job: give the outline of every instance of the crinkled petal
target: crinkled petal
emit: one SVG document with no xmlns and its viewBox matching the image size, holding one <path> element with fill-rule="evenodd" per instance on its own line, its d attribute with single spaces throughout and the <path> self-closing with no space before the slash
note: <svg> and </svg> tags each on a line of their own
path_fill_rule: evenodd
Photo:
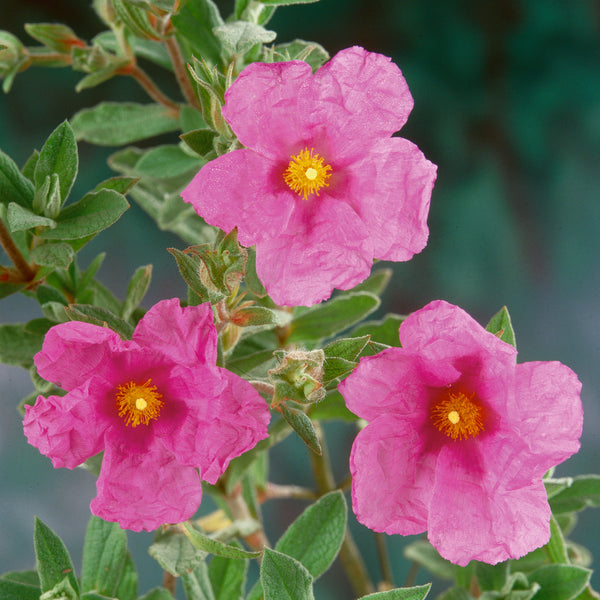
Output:
<svg viewBox="0 0 600 600">
<path fill-rule="evenodd" d="M 289 156 L 307 135 L 306 115 L 310 113 L 310 106 L 303 107 L 299 100 L 300 89 L 312 79 L 311 67 L 302 61 L 272 63 L 253 63 L 247 66 L 225 93 L 225 104 L 222 110 L 224 116 L 243 145 L 273 159 L 279 159 L 283 156 Z"/>
<path fill-rule="evenodd" d="M 310 86 L 314 105 L 312 111 L 313 123 L 323 123 L 332 142 L 340 150 L 339 157 L 360 154 L 360 148 L 371 140 L 390 136 L 404 125 L 413 107 L 413 100 L 401 71 L 388 57 L 377 53 L 369 52 L 360 47 L 355 46 L 339 52 L 316 72 Z"/>
<path fill-rule="evenodd" d="M 400 326 L 400 338 L 402 346 L 414 352 L 419 352 L 425 357 L 439 360 L 456 361 L 473 356 L 484 368 L 487 359 L 494 359 L 496 370 L 515 366 L 517 350 L 486 330 L 461 308 L 441 300 L 431 302 L 421 309 L 410 315 Z"/>
<path fill-rule="evenodd" d="M 369 275 L 372 264 L 372 253 L 364 225 L 354 211 L 346 203 L 322 194 L 306 201 L 306 205 L 299 204 L 286 230 L 277 237 L 257 243 L 257 273 L 273 300 L 279 305 L 312 305 L 330 297 L 333 288 L 350 289 L 362 281 Z"/>
<path fill-rule="evenodd" d="M 173 298 L 158 302 L 149 310 L 139 322 L 133 335 L 133 341 L 140 346 L 162 354 L 175 364 L 190 365 L 201 364 L 216 365 L 217 347 L 217 333 L 213 323 L 214 317 L 209 303 L 181 308 L 179 299 Z M 143 367 L 143 362 L 140 355 L 140 364 L 136 369 Z"/>
<path fill-rule="evenodd" d="M 122 528 L 137 531 L 145 530 L 150 531 L 154 530 L 162 524 L 179 523 L 192 517 L 200 505 L 202 494 L 201 484 L 197 471 L 192 467 L 179 464 L 175 456 L 158 443 L 150 444 L 142 451 L 118 440 L 117 436 L 111 435 L 112 439 L 108 440 L 97 485 L 97 497 L 93 499 L 90 506 L 92 513 L 108 521 L 118 522 Z"/>
<path fill-rule="evenodd" d="M 24 421 L 24 432 L 29 443 L 51 459 L 55 468 L 64 467 L 72 469 L 103 449 L 103 436 L 110 423 L 97 409 L 92 393 L 107 387 L 97 378 L 91 378 L 82 386 L 73 390 L 65 396 L 38 397 L 34 406 L 27 406 Z"/>
<path fill-rule="evenodd" d="M 188 371 L 186 379 L 189 387 L 185 402 L 188 409 L 188 413 L 177 428 L 165 435 L 157 426 L 157 435 L 161 436 L 162 442 L 177 459 L 181 463 L 199 468 L 201 479 L 213 484 L 225 470 L 231 460 L 255 446 L 258 441 L 267 437 L 267 428 L 270 418 L 270 413 L 265 401 L 247 381 L 224 369 L 218 369 L 218 376 Z M 180 399 L 185 395 L 182 386 L 177 391 Z"/>
<path fill-rule="evenodd" d="M 277 236 L 286 226 L 294 207 L 294 196 L 285 183 L 283 173 L 288 164 L 282 167 L 252 150 L 240 149 L 221 156 L 207 163 L 182 192 L 183 201 L 192 204 L 196 212 L 210 224 L 228 232 L 238 226 L 238 240 L 244 245 L 249 246 L 267 237 Z"/>
<path fill-rule="evenodd" d="M 568 366 L 555 362 L 527 362 L 516 366 L 516 386 L 514 415 L 518 415 L 518 419 L 514 419 L 514 425 L 529 447 L 528 464 L 540 477 L 550 468 L 562 462 L 579 450 L 583 421 L 583 411 L 580 396 L 581 384 L 576 375 Z M 509 417 L 512 413 L 510 406 Z"/>
<path fill-rule="evenodd" d="M 545 490 L 541 479 L 515 489 L 509 489 L 496 479 L 495 473 L 489 475 L 486 466 L 472 444 L 455 443 L 446 445 L 440 452 L 436 468 L 434 489 L 429 510 L 428 539 L 443 557 L 458 565 L 465 566 L 471 559 L 493 564 L 512 558 L 518 558 L 548 542 L 550 513 Z"/>
<path fill-rule="evenodd" d="M 423 438 L 411 420 L 384 416 L 377 419 L 360 432 L 353 443 L 350 460 L 350 468 L 352 475 L 352 498 L 353 510 L 360 522 L 372 530 L 394 534 L 410 535 L 424 532 L 427 527 L 428 508 L 433 487 L 436 455 L 426 451 Z"/>
<path fill-rule="evenodd" d="M 348 181 L 352 183 L 349 192 L 352 204 L 368 228 L 376 258 L 383 260 L 406 261 L 425 247 L 428 237 L 427 219 L 433 185 L 436 178 L 437 167 L 427 160 L 417 146 L 402 138 L 391 138 L 378 141 L 362 159 L 347 167 Z"/>
<path fill-rule="evenodd" d="M 421 413 L 423 421 L 427 419 L 431 386 L 440 387 L 455 382 L 461 374 L 449 364 L 443 363 L 424 365 L 420 357 L 402 348 L 388 348 L 374 356 L 361 358 L 359 365 L 338 387 L 346 402 L 347 407 L 358 416 L 368 421 L 387 415 L 405 416 Z"/>
<path fill-rule="evenodd" d="M 107 328 L 81 322 L 73 321 L 53 326 L 46 334 L 42 348 L 33 358 L 39 374 L 45 379 L 68 391 L 81 385 L 94 374 L 98 374 L 110 368 L 112 354 L 128 347 L 130 343 L 121 340 L 118 334 Z"/>
</svg>

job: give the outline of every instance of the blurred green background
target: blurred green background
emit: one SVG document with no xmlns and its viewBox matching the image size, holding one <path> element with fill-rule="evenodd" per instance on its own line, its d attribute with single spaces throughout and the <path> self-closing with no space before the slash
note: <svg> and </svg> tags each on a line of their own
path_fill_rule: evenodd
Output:
<svg viewBox="0 0 600 600">
<path fill-rule="evenodd" d="M 409 312 L 438 297 L 460 305 L 483 323 L 503 305 L 508 305 L 517 335 L 520 360 L 560 360 L 575 370 L 582 381 L 585 421 L 581 452 L 557 470 L 560 475 L 599 471 L 600 319 L 598 308 L 600 295 L 600 239 L 600 4 L 593 0 L 443 0 L 322 0 L 316 4 L 280 8 L 268 27 L 277 31 L 279 42 L 300 38 L 321 42 L 331 54 L 353 44 L 391 56 L 403 71 L 415 100 L 415 109 L 401 134 L 416 143 L 439 168 L 429 219 L 431 233 L 428 247 L 410 262 L 394 265 L 395 275 L 380 312 Z M 78 562 L 95 481 L 84 471 L 53 470 L 49 461 L 26 444 L 14 405 L 32 390 L 27 372 L 0 365 L 0 572 L 33 566 L 32 515 L 37 514 L 63 537 Z M 63 119 L 104 99 L 147 101 L 135 84 L 121 77 L 76 95 L 73 88 L 81 75 L 66 69 L 33 69 L 18 76 L 9 95 L 0 95 L 0 147 L 21 165 Z M 184 287 L 165 246 L 185 247 L 178 238 L 158 231 L 138 206 L 133 205 L 121 220 L 82 251 L 79 263 L 86 265 L 100 250 L 108 253 L 99 277 L 121 298 L 131 275 L 138 265 L 153 263 L 156 270 L 145 306 L 167 296 L 184 295 Z M 0 26 L 32 45 L 22 27 L 26 22 L 64 22 L 87 40 L 103 29 L 87 2 L 79 0 L 0 0 Z M 301 483 L 311 485 L 305 448 L 291 440 L 272 458 L 273 480 Z M 72 197 L 77 197 L 111 174 L 105 160 L 112 150 L 80 143 L 80 173 Z M 39 315 L 37 306 L 20 296 L 0 301 L 0 322 L 20 322 Z M 331 447 L 339 478 L 345 474 L 353 430 L 333 423 Z M 572 538 L 600 553 L 598 513 L 584 512 Z M 142 583 L 141 592 L 161 582 L 144 550 L 152 535 L 129 535 L 137 565 L 151 574 Z M 336 569 L 317 589 L 318 600 L 352 597 Z M 286 502 L 266 506 L 273 531 L 297 513 L 301 505 Z M 388 539 L 398 585 L 402 584 L 408 568 L 402 556 L 403 539 L 397 536 Z M 356 537 L 367 553 L 374 577 L 379 577 L 372 533 L 357 526 Z M 234 0 L 218 1 L 224 15 L 231 13 Z"/>
</svg>

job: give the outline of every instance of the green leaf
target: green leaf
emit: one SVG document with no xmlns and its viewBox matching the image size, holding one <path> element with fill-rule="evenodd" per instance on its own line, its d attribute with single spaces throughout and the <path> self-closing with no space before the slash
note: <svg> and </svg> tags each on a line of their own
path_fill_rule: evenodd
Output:
<svg viewBox="0 0 600 600">
<path fill-rule="evenodd" d="M 335 357 L 342 358 L 348 361 L 356 361 L 367 344 L 371 340 L 369 335 L 359 337 L 341 338 L 326 345 L 323 349 L 326 358 L 330 358 Z"/>
<path fill-rule="evenodd" d="M 63 579 L 49 590 L 41 594 L 40 600 L 80 600 L 79 596 L 68 577 L 64 577 Z"/>
<path fill-rule="evenodd" d="M 130 45 L 135 55 L 143 58 L 155 63 L 168 70 L 172 71 L 173 67 L 167 51 L 162 43 L 141 38 L 129 38 Z M 93 40 L 94 45 L 98 45 L 114 54 L 119 51 L 119 44 L 113 32 L 111 31 L 104 31 L 94 37 Z"/>
<path fill-rule="evenodd" d="M 406 546 L 403 553 L 406 558 L 413 561 L 422 566 L 435 576 L 445 579 L 454 579 L 456 567 L 448 561 L 442 558 L 429 542 L 425 540 L 418 540 Z"/>
<path fill-rule="evenodd" d="M 491 332 L 505 342 L 516 348 L 516 339 L 509 313 L 507 308 L 504 305 L 490 320 L 486 327 L 486 331 Z"/>
<path fill-rule="evenodd" d="M 35 264 L 54 268 L 65 269 L 70 265 L 74 258 L 75 254 L 73 248 L 68 244 L 59 242 L 57 243 L 45 243 L 35 247 L 30 253 L 30 258 Z"/>
<path fill-rule="evenodd" d="M 214 150 L 214 141 L 218 134 L 218 133 L 210 129 L 196 129 L 180 135 L 180 138 L 195 152 L 199 155 L 202 156 Z"/>
<path fill-rule="evenodd" d="M 63 204 L 71 189 L 76 177 L 78 169 L 78 159 L 77 146 L 74 133 L 69 122 L 65 121 L 50 134 L 42 149 L 34 173 L 34 181 L 37 189 L 42 186 L 46 177 L 55 173 L 59 175 L 60 185 L 60 195 Z"/>
<path fill-rule="evenodd" d="M 358 420 L 358 417 L 347 408 L 343 397 L 337 389 L 329 391 L 324 399 L 313 405 L 309 408 L 308 414 L 312 420 L 341 420 L 351 422 Z"/>
<path fill-rule="evenodd" d="M 157 532 L 154 543 L 148 549 L 149 554 L 156 560 L 163 569 L 175 576 L 182 576 L 194 570 L 202 562 L 208 553 L 200 551 L 193 546 L 188 538 L 179 532 L 173 531 L 168 531 L 165 533 Z"/>
<path fill-rule="evenodd" d="M 260 579 L 264 593 L 265 600 L 314 600 L 312 585 L 313 580 L 308 570 L 299 562 L 293 558 L 277 551 L 265 548 L 264 554 L 260 569 Z"/>
<path fill-rule="evenodd" d="M 228 544 L 223 543 L 200 532 L 189 522 L 184 522 L 182 525 L 188 538 L 194 547 L 205 552 L 228 558 L 240 559 L 247 558 L 257 558 L 263 553 L 259 552 L 250 552 Z"/>
<path fill-rule="evenodd" d="M 156 29 L 152 27 L 146 11 L 134 5 L 130 2 L 126 2 L 122 0 L 111 0 L 112 5 L 119 18 L 134 35 L 141 38 L 155 38 L 160 36 Z"/>
<path fill-rule="evenodd" d="M 491 565 L 481 562 L 477 562 L 475 566 L 475 573 L 481 590 L 502 590 L 506 585 L 509 574 L 509 563 L 505 561 L 496 565 Z"/>
<path fill-rule="evenodd" d="M 215 3 L 211 0 L 189 0 L 179 12 L 170 18 L 179 36 L 184 38 L 184 42 L 190 46 L 194 55 L 198 58 L 206 59 L 217 65 L 220 61 L 220 45 L 219 41 L 213 32 L 214 28 L 223 25 L 223 20 Z"/>
<path fill-rule="evenodd" d="M 314 42 L 310 42 L 300 39 L 296 39 L 291 42 L 284 43 L 275 45 L 274 50 L 279 55 L 278 59 L 283 61 L 296 60 L 303 60 L 309 64 L 314 71 L 324 64 L 329 58 L 329 54 L 324 47 L 319 44 Z"/>
<path fill-rule="evenodd" d="M 98 517 L 92 516 L 89 521 L 84 542 L 81 578 L 81 588 L 82 592 L 94 590 L 107 596 L 114 596 L 117 590 L 127 555 L 127 537 L 125 531 L 121 529 L 118 523 L 109 523 Z"/>
<path fill-rule="evenodd" d="M 24 165 L 21 170 L 22 174 L 29 180 L 33 183 L 35 168 L 40 154 L 38 150 L 34 150 Z"/>
<path fill-rule="evenodd" d="M 242 600 L 245 587 L 246 576 L 249 564 L 249 560 L 232 560 L 215 555 L 210 562 L 208 568 L 208 572 L 214 595 L 215 600 Z"/>
<path fill-rule="evenodd" d="M 52 23 L 38 23 L 32 24 L 28 23 L 23 26 L 29 35 L 46 46 L 60 53 L 70 54 L 71 48 L 74 44 L 83 44 L 76 34 L 67 25 Z"/>
<path fill-rule="evenodd" d="M 353 292 L 364 291 L 372 293 L 379 296 L 384 292 L 392 276 L 392 269 L 384 268 L 375 271 L 364 281 L 352 289 Z"/>
<path fill-rule="evenodd" d="M 20 572 L 8 572 L 0 576 L 0 597 L 3 600 L 39 600 L 41 592 L 39 581 L 36 571 L 22 571 Z"/>
<path fill-rule="evenodd" d="M 124 195 L 139 181 L 139 178 L 127 176 L 116 176 L 108 179 L 100 183 L 94 188 L 93 192 L 97 192 L 103 189 L 110 189 Z"/>
<path fill-rule="evenodd" d="M 121 314 L 124 319 L 128 320 L 139 305 L 146 293 L 151 282 L 152 270 L 152 265 L 150 264 L 138 268 L 129 282 L 128 287 Z"/>
<path fill-rule="evenodd" d="M 326 385 L 339 378 L 341 378 L 351 373 L 358 363 L 354 361 L 350 361 L 339 357 L 331 357 L 325 359 L 323 367 L 324 368 L 323 377 L 323 384 Z"/>
<path fill-rule="evenodd" d="M 287 406 L 284 402 L 277 407 L 285 419 L 307 446 L 316 454 L 321 455 L 322 449 L 318 437 L 311 420 L 303 411 Z"/>
<path fill-rule="evenodd" d="M 85 195 L 80 201 L 65 208 L 56 220 L 56 228 L 43 232 L 42 237 L 46 239 L 52 239 L 71 240 L 84 238 L 95 235 L 115 223 L 130 205 L 123 195 L 113 190 L 103 189 L 97 192 L 91 192 Z"/>
<path fill-rule="evenodd" d="M 600 506 L 600 475 L 582 475 L 573 478 L 571 485 L 558 493 L 549 499 L 550 505 L 554 514 L 559 514 L 577 511 L 581 510 L 587 507 L 595 507 Z"/>
<path fill-rule="evenodd" d="M 249 375 L 251 371 L 260 366 L 274 359 L 273 352 L 271 349 L 267 349 L 252 353 L 247 355 L 236 357 L 232 359 L 228 359 L 226 365 L 227 369 L 238 375 L 243 376 Z"/>
<path fill-rule="evenodd" d="M 49 218 L 37 215 L 28 209 L 14 202 L 8 203 L 7 218 L 8 226 L 11 232 L 22 231 L 37 227 L 48 227 L 52 228 L 56 227 L 56 221 Z"/>
<path fill-rule="evenodd" d="M 26 331 L 24 324 L 5 324 L 0 326 L 0 362 L 5 364 L 27 368 L 32 367 L 34 354 L 41 350 L 43 339 L 43 335 Z"/>
<path fill-rule="evenodd" d="M 291 332 L 287 340 L 288 343 L 297 342 L 315 341 L 332 336 L 341 331 L 360 321 L 379 307 L 380 301 L 378 297 L 368 292 L 351 292 L 339 296 L 325 303 L 310 308 L 291 321 L 290 328 Z"/>
<path fill-rule="evenodd" d="M 213 32 L 221 42 L 223 46 L 231 55 L 236 56 L 242 55 L 252 48 L 256 44 L 266 44 L 272 42 L 276 37 L 276 32 L 268 30 L 257 24 L 239 20 L 223 24 L 213 29 Z"/>
<path fill-rule="evenodd" d="M 188 600 L 215 600 L 209 577 L 207 568 L 205 563 L 201 562 L 194 571 L 182 575 L 182 581 L 186 598 Z M 237 561 L 228 561 L 231 562 L 239 562 Z"/>
<path fill-rule="evenodd" d="M 199 261 L 194 257 L 175 248 L 167 248 L 167 250 L 175 259 L 181 275 L 188 285 L 199 297 L 202 302 L 208 301 L 210 297 L 208 291 L 200 279 L 199 272 Z"/>
<path fill-rule="evenodd" d="M 538 583 L 541 587 L 535 596 L 535 600 L 571 600 L 577 597 L 584 589 L 588 584 L 591 574 L 591 570 L 571 565 L 553 564 L 540 567 L 528 576 L 530 583 Z"/>
<path fill-rule="evenodd" d="M 0 202 L 8 206 L 9 202 L 14 202 L 25 208 L 32 209 L 34 194 L 34 186 L 19 170 L 17 166 L 10 157 L 0 150 Z"/>
<path fill-rule="evenodd" d="M 142 156 L 135 166 L 135 172 L 141 176 L 152 178 L 164 178 L 175 177 L 191 170 L 198 171 L 205 161 L 197 157 L 191 156 L 185 152 L 177 145 L 162 145 L 153 148 L 146 152 Z"/>
<path fill-rule="evenodd" d="M 268 295 L 256 272 L 256 250 L 254 246 L 247 248 L 248 256 L 244 280 L 249 290 L 257 297 L 262 298 Z"/>
<path fill-rule="evenodd" d="M 71 122 L 76 138 L 82 140 L 99 145 L 123 145 L 179 129 L 179 122 L 175 115 L 171 114 L 165 107 L 159 104 L 118 103 L 114 102 L 103 102 L 92 108 L 81 110 L 73 118 Z"/>
<path fill-rule="evenodd" d="M 408 588 L 399 588 L 387 591 L 370 594 L 361 598 L 360 600 L 423 600 L 427 595 L 431 587 L 431 584 L 427 584 Z"/>
<path fill-rule="evenodd" d="M 290 526 L 276 544 L 275 549 L 300 561 L 310 574 L 315 579 L 327 570 L 339 552 L 346 530 L 347 512 L 346 501 L 341 491 L 334 491 L 323 496 L 315 503 L 307 508 Z"/>
<path fill-rule="evenodd" d="M 569 477 L 559 478 L 548 477 L 543 480 L 546 490 L 548 499 L 549 499 L 557 495 L 558 493 L 571 486 L 573 482 L 573 478 Z"/>
<path fill-rule="evenodd" d="M 207 125 L 200 111 L 188 105 L 184 105 L 181 107 L 180 116 L 181 129 L 184 133 L 196 130 L 203 130 L 207 129 Z"/>
<path fill-rule="evenodd" d="M 371 341 L 396 347 L 400 347 L 399 332 L 399 328 L 406 317 L 396 314 L 390 313 L 385 315 L 384 320 L 364 322 L 351 332 L 355 336 L 371 335 Z"/>
<path fill-rule="evenodd" d="M 45 177 L 43 184 L 37 187 L 34 195 L 33 210 L 36 214 L 42 214 L 49 218 L 53 219 L 59 214 L 63 204 L 60 189 L 60 178 L 57 173 L 53 173 Z"/>
<path fill-rule="evenodd" d="M 159 587 L 151 590 L 143 596 L 137 600 L 174 600 L 170 592 L 164 588 Z"/>
<path fill-rule="evenodd" d="M 439 596 L 437 600 L 475 600 L 475 597 L 471 594 L 465 589 L 461 587 L 454 587 Z"/>
<path fill-rule="evenodd" d="M 116 593 L 116 597 L 120 600 L 136 600 L 138 595 L 138 576 L 132 559 L 128 551 L 127 552 Z"/>
<path fill-rule="evenodd" d="M 87 304 L 72 304 L 64 309 L 66 314 L 71 320 L 84 322 L 104 327 L 108 327 L 119 334 L 123 339 L 131 339 L 134 330 L 133 326 L 117 316 L 109 310 L 101 307 Z"/>
<path fill-rule="evenodd" d="M 549 542 L 544 547 L 551 562 L 554 563 L 563 563 L 568 564 L 570 561 L 568 556 L 566 543 L 562 532 L 554 516 L 552 514 L 550 522 L 550 526 L 551 536 Z"/>
<path fill-rule="evenodd" d="M 51 590 L 66 578 L 74 590 L 78 593 L 79 587 L 70 556 L 63 542 L 49 527 L 35 516 L 34 531 L 34 543 L 36 558 L 36 569 L 38 573 L 42 592 Z"/>
</svg>

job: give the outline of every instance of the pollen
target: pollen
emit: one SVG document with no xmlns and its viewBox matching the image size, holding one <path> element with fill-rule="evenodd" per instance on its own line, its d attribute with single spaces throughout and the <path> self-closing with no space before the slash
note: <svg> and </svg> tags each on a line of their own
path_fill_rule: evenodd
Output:
<svg viewBox="0 0 600 600">
<path fill-rule="evenodd" d="M 484 425 L 484 410 L 474 393 L 469 395 L 449 387 L 433 405 L 430 412 L 430 417 L 437 429 L 455 441 L 462 440 L 475 437 L 485 430 Z"/>
<path fill-rule="evenodd" d="M 331 174 L 332 169 L 330 165 L 324 163 L 324 159 L 318 154 L 314 153 L 314 149 L 304 148 L 299 154 L 291 156 L 289 164 L 284 173 L 284 180 L 289 187 L 300 195 L 306 200 L 308 196 L 314 193 L 318 196 L 321 189 L 329 185 L 328 181 Z"/>
<path fill-rule="evenodd" d="M 158 419 L 162 407 L 165 403 L 161 400 L 162 396 L 157 390 L 157 387 L 151 384 L 151 379 L 143 383 L 138 383 L 131 381 L 123 385 L 119 385 L 116 394 L 116 405 L 119 417 L 123 418 L 127 426 L 131 425 L 134 428 L 141 424 L 148 425 L 150 421 Z"/>
</svg>

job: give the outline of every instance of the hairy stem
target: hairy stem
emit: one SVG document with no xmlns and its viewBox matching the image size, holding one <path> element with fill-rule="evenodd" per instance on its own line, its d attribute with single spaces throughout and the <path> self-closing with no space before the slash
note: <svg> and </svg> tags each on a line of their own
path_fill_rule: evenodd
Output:
<svg viewBox="0 0 600 600">
<path fill-rule="evenodd" d="M 184 97 L 188 104 L 199 110 L 202 109 L 200 105 L 192 86 L 177 40 L 174 35 L 165 40 L 165 45 L 173 66 L 176 79 Z"/>
<path fill-rule="evenodd" d="M 132 76 L 153 100 L 163 105 L 178 116 L 180 109 L 179 105 L 166 96 L 157 86 L 152 79 L 148 76 L 146 72 L 140 68 L 137 64 L 130 64 L 118 70 L 118 74 Z"/>
<path fill-rule="evenodd" d="M 340 560 L 355 593 L 360 597 L 374 592 L 375 589 L 366 569 L 363 559 L 353 538 L 347 528 L 340 552 Z M 312 422 L 319 439 L 322 451 L 321 455 L 310 452 L 311 463 L 318 491 L 321 495 L 336 489 L 333 473 L 323 430 L 318 422 Z"/>
<path fill-rule="evenodd" d="M 163 578 L 163 587 L 167 589 L 173 597 L 175 596 L 176 584 L 176 578 L 172 574 L 167 571 L 164 571 Z"/>
<path fill-rule="evenodd" d="M 224 498 L 233 520 L 245 520 L 256 519 L 251 513 L 247 504 L 242 494 L 242 488 L 238 483 L 230 494 L 226 494 Z M 252 551 L 261 551 L 266 547 L 271 547 L 262 526 L 258 530 L 243 538 Z"/>
<path fill-rule="evenodd" d="M 0 218 L 0 243 L 6 253 L 22 276 L 23 281 L 31 281 L 35 276 L 36 272 L 25 259 L 15 243 L 8 229 L 2 220 Z"/>
</svg>

